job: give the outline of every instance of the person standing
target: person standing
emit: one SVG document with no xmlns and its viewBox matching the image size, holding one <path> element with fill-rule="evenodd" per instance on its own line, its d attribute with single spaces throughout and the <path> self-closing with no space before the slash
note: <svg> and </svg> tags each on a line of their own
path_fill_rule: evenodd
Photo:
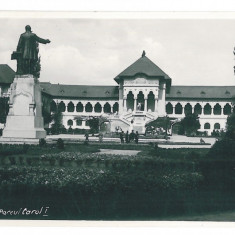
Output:
<svg viewBox="0 0 235 235">
<path fill-rule="evenodd" d="M 129 132 L 127 131 L 125 135 L 125 142 L 128 143 L 129 143 Z"/>
<path fill-rule="evenodd" d="M 120 134 L 120 139 L 121 143 L 124 143 L 124 132 L 123 130 Z"/>
<path fill-rule="evenodd" d="M 137 132 L 136 130 L 135 137 L 135 143 L 138 144 L 139 138 L 138 130 Z"/>
<path fill-rule="evenodd" d="M 99 135 L 99 142 L 102 143 L 103 141 L 103 133 L 100 132 Z"/>
<path fill-rule="evenodd" d="M 85 134 L 85 141 L 88 142 L 89 142 L 89 135 L 87 131 Z"/>
<path fill-rule="evenodd" d="M 132 142 L 133 142 L 135 138 L 135 134 L 133 129 L 131 133 L 130 132 L 129 141 Z"/>
</svg>

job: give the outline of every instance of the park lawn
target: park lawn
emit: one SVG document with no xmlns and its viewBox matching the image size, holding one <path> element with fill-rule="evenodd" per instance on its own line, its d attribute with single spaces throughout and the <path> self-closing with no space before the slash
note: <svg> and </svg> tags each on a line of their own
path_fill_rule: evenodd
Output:
<svg viewBox="0 0 235 235">
<path fill-rule="evenodd" d="M 25 153 L 13 154 L 5 157 L 11 161 L 1 161 L 0 172 L 0 207 L 12 208 L 18 207 L 39 208 L 44 205 L 50 207 L 50 216 L 46 218 L 30 217 L 30 219 L 70 219 L 137 220 L 166 219 L 172 216 L 179 216 L 201 214 L 235 208 L 235 199 L 234 185 L 233 161 L 223 162 L 218 159 L 214 160 L 206 156 L 208 149 L 164 149 L 158 148 L 154 145 L 109 145 L 112 149 L 126 146 L 135 148 L 142 148 L 141 152 L 136 156 L 97 154 L 100 148 L 108 145 L 104 143 L 86 144 L 65 144 L 65 150 L 58 149 L 52 145 L 47 145 L 46 147 L 30 146 Z M 14 161 L 20 156 L 23 161 Z M 15 219 L 24 219 L 18 215 Z M 3 218 L 14 219 L 10 217 L 0 217 Z M 14 146 L 20 148 L 24 146 Z"/>
</svg>

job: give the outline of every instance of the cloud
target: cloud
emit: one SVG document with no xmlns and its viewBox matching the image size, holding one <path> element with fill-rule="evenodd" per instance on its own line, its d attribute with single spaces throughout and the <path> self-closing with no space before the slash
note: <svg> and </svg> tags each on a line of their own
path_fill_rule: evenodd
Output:
<svg viewBox="0 0 235 235">
<path fill-rule="evenodd" d="M 30 24 L 34 32 L 39 36 L 43 38 L 49 38 L 52 43 L 45 45 L 40 45 L 40 49 L 42 68 L 40 81 L 49 81 L 53 83 L 101 85 L 106 84 L 116 84 L 113 79 L 116 76 L 141 56 L 143 50 L 145 50 L 148 57 L 169 75 L 172 79 L 174 85 L 224 85 L 229 84 L 234 85 L 235 81 L 233 73 L 234 62 L 232 53 L 234 45 L 235 33 L 235 20 L 156 20 L 94 19 L 0 19 L 0 27 L 2 34 L 0 40 L 0 63 L 7 63 L 15 69 L 17 62 L 9 60 L 12 52 L 16 48 L 20 34 L 24 32 L 24 28 L 26 24 Z"/>
</svg>

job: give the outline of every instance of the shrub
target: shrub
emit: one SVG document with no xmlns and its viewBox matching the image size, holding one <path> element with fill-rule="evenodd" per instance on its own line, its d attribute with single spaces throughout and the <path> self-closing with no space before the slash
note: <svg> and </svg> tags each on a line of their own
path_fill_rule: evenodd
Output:
<svg viewBox="0 0 235 235">
<path fill-rule="evenodd" d="M 57 148 L 60 149 L 64 149 L 64 142 L 60 137 L 57 141 Z"/>
<path fill-rule="evenodd" d="M 28 145 L 24 143 L 23 146 L 23 152 L 26 153 L 27 153 L 28 149 L 29 149 L 29 145 Z"/>
<path fill-rule="evenodd" d="M 235 141 L 228 138 L 225 138 L 219 141 L 216 141 L 216 142 L 210 150 L 207 156 L 213 158 L 219 158 L 223 159 L 234 158 L 235 156 Z"/>
<path fill-rule="evenodd" d="M 46 140 L 42 138 L 39 140 L 39 146 L 41 147 L 45 147 L 46 145 Z"/>
</svg>

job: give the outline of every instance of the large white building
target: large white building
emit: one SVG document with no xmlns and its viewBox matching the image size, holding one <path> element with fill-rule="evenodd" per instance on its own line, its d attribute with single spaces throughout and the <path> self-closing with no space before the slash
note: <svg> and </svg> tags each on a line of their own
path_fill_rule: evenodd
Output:
<svg viewBox="0 0 235 235">
<path fill-rule="evenodd" d="M 172 85 L 172 79 L 147 57 L 144 52 L 141 57 L 113 79 L 117 82 L 117 86 L 95 86 L 73 85 L 68 85 L 45 83 L 41 83 L 42 91 L 45 97 L 49 97 L 51 110 L 55 109 L 57 105 L 63 111 L 63 123 L 66 128 L 72 127 L 73 128 L 86 129 L 90 128 L 86 125 L 86 120 L 75 120 L 75 117 L 82 116 L 80 117 L 106 115 L 110 121 L 110 131 L 114 131 L 118 128 L 124 131 L 133 129 L 142 133 L 145 131 L 145 124 L 159 117 L 163 117 L 167 115 L 171 118 L 182 118 L 188 113 L 197 113 L 201 119 L 199 119 L 201 126 L 200 131 L 207 131 L 209 135 L 214 129 L 217 130 L 225 129 L 227 116 L 233 112 L 232 107 L 233 96 L 235 98 L 235 86 L 176 86 Z"/>
</svg>

